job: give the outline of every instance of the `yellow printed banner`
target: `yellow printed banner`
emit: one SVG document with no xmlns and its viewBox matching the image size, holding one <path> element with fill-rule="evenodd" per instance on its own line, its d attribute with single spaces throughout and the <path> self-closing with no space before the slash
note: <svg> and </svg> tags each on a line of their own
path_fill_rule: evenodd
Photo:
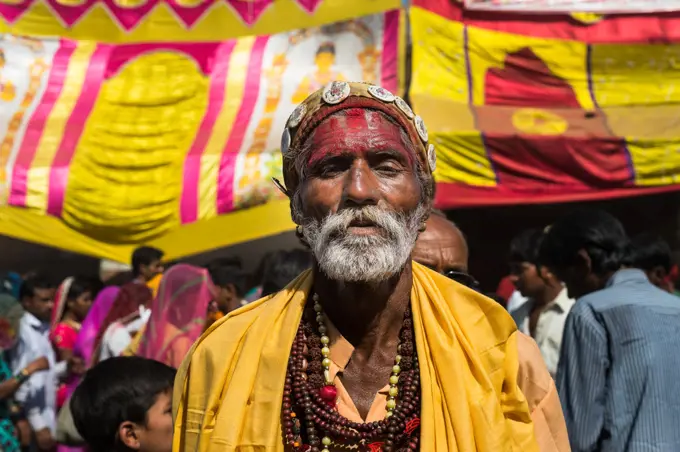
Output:
<svg viewBox="0 0 680 452">
<path fill-rule="evenodd" d="M 677 126 L 677 106 L 680 101 L 680 17 L 671 14 L 615 16 L 611 17 L 583 14 L 556 16 L 524 16 L 491 11 L 482 13 L 468 10 L 461 4 L 431 0 L 416 0 L 411 10 L 413 71 L 410 95 L 415 110 L 424 118 L 439 153 L 437 203 L 442 208 L 473 206 L 556 202 L 611 198 L 678 190 L 680 186 L 680 130 Z"/>
<path fill-rule="evenodd" d="M 274 206 L 273 218 L 280 218 L 282 197 L 270 180 L 281 175 L 280 136 L 287 118 L 297 104 L 311 92 L 335 79 L 371 81 L 399 93 L 403 60 L 399 42 L 401 13 L 395 10 L 313 28 L 277 34 L 206 43 L 99 44 L 89 41 L 55 40 L 6 36 L 0 43 L 4 66 L 0 72 L 0 110 L 5 119 L 0 151 L 0 205 L 0 233 L 67 249 L 120 259 L 132 244 L 166 241 L 168 257 L 176 257 L 230 244 L 264 230 L 275 232 L 291 228 L 290 220 L 274 223 L 266 218 L 267 206 Z M 229 226 L 221 232 L 196 239 L 197 231 L 214 223 Z M 251 213 L 235 216 L 235 212 L 255 211 L 262 225 L 241 221 Z M 24 226 L 28 220 L 38 222 L 38 228 Z"/>
<path fill-rule="evenodd" d="M 109 43 L 161 42 L 186 42 L 219 41 L 249 35 L 266 35 L 323 25 L 400 8 L 400 0 L 150 0 L 0 0 L 0 31 L 20 35 L 52 37 L 56 36 L 80 40 L 91 40 Z"/>
</svg>

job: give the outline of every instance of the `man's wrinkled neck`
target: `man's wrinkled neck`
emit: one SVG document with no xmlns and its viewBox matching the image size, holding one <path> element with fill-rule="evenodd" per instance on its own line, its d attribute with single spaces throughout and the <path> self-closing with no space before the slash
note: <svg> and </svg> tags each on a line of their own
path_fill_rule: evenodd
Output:
<svg viewBox="0 0 680 452">
<path fill-rule="evenodd" d="M 412 284 L 412 270 L 411 263 L 409 260 L 400 273 L 381 282 L 351 282 L 330 280 L 317 266 L 314 270 L 314 290 L 318 295 L 325 314 L 342 335 L 356 348 L 370 348 L 379 347 L 397 338 L 401 328 L 404 312 L 409 303 Z"/>
</svg>

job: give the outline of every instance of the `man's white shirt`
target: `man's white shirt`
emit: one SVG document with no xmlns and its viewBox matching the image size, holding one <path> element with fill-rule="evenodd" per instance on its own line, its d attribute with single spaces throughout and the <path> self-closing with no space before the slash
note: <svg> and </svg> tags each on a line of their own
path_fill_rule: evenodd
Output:
<svg viewBox="0 0 680 452">
<path fill-rule="evenodd" d="M 15 394 L 15 399 L 20 403 L 31 426 L 35 432 L 48 428 L 54 437 L 56 433 L 56 393 L 59 380 L 67 374 L 67 361 L 57 363 L 57 357 L 49 339 L 49 324 L 41 321 L 33 315 L 26 312 L 20 321 L 19 336 L 18 341 L 11 353 L 11 363 L 12 371 L 16 374 L 26 367 L 29 363 L 43 356 L 49 361 L 50 369 L 34 373 L 19 389 Z"/>
</svg>

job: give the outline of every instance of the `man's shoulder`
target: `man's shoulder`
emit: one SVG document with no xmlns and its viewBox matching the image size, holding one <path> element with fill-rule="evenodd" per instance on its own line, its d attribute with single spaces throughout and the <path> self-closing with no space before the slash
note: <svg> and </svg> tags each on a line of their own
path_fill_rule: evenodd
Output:
<svg viewBox="0 0 680 452">
<path fill-rule="evenodd" d="M 539 348 L 535 341 L 527 335 L 518 331 L 517 333 L 517 344 L 519 363 L 518 385 L 526 397 L 531 409 L 538 405 L 550 391 L 553 381 L 543 359 Z"/>
<path fill-rule="evenodd" d="M 42 322 L 38 318 L 31 314 L 27 312 L 25 312 L 20 321 L 19 326 L 19 335 L 25 337 L 30 337 L 32 341 L 39 341 L 42 339 L 49 342 L 47 335 L 42 331 L 44 331 Z"/>
<path fill-rule="evenodd" d="M 640 306 L 651 307 L 655 305 L 664 305 L 671 308 L 675 307 L 680 311 L 680 300 L 676 296 L 662 290 L 648 282 L 635 284 L 634 289 L 624 285 L 618 285 L 610 286 L 586 295 L 578 299 L 571 311 L 577 315 L 582 315 L 586 313 L 602 313 L 609 310 L 625 307 L 631 307 Z"/>
</svg>

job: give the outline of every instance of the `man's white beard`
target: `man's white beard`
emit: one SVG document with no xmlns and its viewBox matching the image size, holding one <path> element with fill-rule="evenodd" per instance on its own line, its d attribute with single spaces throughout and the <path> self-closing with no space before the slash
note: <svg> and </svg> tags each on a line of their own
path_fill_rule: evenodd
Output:
<svg viewBox="0 0 680 452">
<path fill-rule="evenodd" d="M 409 258 L 418 236 L 420 226 L 426 217 L 427 211 L 426 206 L 420 205 L 412 213 L 403 214 L 373 206 L 360 208 L 344 209 L 321 220 L 309 219 L 303 223 L 303 235 L 310 246 L 320 269 L 333 281 L 374 283 L 381 282 L 401 272 Z M 355 235 L 348 231 L 351 221 L 371 221 L 381 233 L 374 235 Z"/>
</svg>

